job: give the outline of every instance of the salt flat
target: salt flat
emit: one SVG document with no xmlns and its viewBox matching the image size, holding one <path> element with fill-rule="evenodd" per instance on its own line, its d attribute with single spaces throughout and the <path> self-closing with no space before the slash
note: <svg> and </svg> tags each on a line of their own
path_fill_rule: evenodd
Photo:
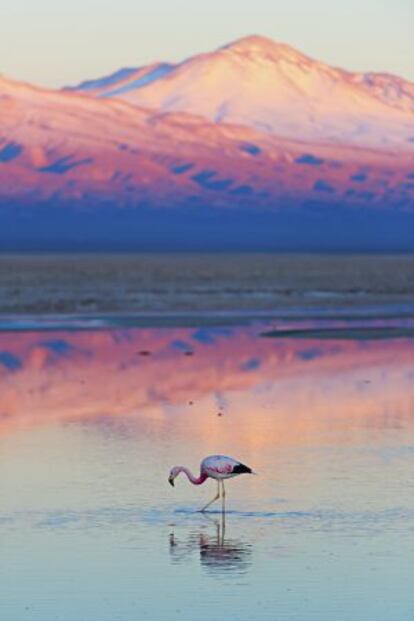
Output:
<svg viewBox="0 0 414 621">
<path fill-rule="evenodd" d="M 414 304 L 414 255 L 331 255 L 243 254 L 159 254 L 66 254 L 0 255 L 0 313 L 17 314 L 107 313 L 164 312 L 169 314 L 177 312 L 252 311 L 275 311 L 283 309 L 350 309 L 368 307 L 386 308 L 410 306 Z"/>
</svg>

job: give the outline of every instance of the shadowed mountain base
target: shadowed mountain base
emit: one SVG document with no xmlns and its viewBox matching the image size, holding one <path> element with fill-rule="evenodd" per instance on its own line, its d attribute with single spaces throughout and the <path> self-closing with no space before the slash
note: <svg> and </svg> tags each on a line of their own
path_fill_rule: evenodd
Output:
<svg viewBox="0 0 414 621">
<path fill-rule="evenodd" d="M 414 251 L 414 214 L 396 209 L 372 209 L 342 208 L 335 205 L 320 205 L 313 203 L 303 207 L 273 210 L 239 209 L 216 209 L 201 205 L 194 208 L 145 208 L 121 208 L 106 206 L 97 208 L 76 207 L 59 203 L 29 207 L 0 206 L 0 251 L 181 251 L 299 251 L 306 252 L 369 251 Z"/>
</svg>

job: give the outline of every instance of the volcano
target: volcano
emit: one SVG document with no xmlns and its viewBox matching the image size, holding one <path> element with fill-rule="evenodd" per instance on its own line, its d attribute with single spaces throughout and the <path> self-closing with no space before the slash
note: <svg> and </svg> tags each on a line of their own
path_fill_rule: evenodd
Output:
<svg viewBox="0 0 414 621">
<path fill-rule="evenodd" d="M 147 67 L 121 69 L 111 75 L 54 92 L 0 77 L 0 247 L 4 249 L 28 248 L 233 249 L 414 249 L 414 84 L 386 74 L 355 74 L 317 62 L 288 46 L 260 37 L 248 37 L 207 54 L 197 55 L 176 65 L 164 61 Z"/>
</svg>

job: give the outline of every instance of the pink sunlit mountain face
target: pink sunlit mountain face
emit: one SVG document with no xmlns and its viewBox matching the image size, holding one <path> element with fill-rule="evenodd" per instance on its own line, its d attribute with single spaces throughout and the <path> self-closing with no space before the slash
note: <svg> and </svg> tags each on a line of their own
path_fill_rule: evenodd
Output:
<svg viewBox="0 0 414 621">
<path fill-rule="evenodd" d="M 351 247 L 378 246 L 392 239 L 410 246 L 414 219 L 414 85 L 396 77 L 379 74 L 352 74 L 311 60 L 287 46 L 258 37 L 249 37 L 209 54 L 194 57 L 178 65 L 162 63 L 139 69 L 123 69 L 108 77 L 56 92 L 0 78 L 0 244 L 4 247 L 25 246 L 42 247 L 55 243 L 84 245 L 90 243 L 137 247 L 175 247 L 271 248 L 347 246 Z"/>
<path fill-rule="evenodd" d="M 213 53 L 198 55 L 176 65 L 161 63 L 137 69 L 125 69 L 102 79 L 83 83 L 73 90 L 97 97 L 118 98 L 133 104 L 165 112 L 181 111 L 200 115 L 215 123 L 229 123 L 242 125 L 283 137 L 305 140 L 355 144 L 367 146 L 411 148 L 414 140 L 414 85 L 395 76 L 374 73 L 362 74 L 348 72 L 311 59 L 287 45 L 277 43 L 264 37 L 252 36 L 223 47 Z"/>
</svg>

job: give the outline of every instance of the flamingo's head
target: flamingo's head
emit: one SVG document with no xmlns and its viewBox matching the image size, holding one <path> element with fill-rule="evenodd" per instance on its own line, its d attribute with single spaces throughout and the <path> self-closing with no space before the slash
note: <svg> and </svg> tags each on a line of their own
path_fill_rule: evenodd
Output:
<svg viewBox="0 0 414 621">
<path fill-rule="evenodd" d="M 173 467 L 170 472 L 168 479 L 168 483 L 169 482 L 171 486 L 174 486 L 174 481 L 180 471 L 180 468 L 176 467 Z"/>
</svg>

